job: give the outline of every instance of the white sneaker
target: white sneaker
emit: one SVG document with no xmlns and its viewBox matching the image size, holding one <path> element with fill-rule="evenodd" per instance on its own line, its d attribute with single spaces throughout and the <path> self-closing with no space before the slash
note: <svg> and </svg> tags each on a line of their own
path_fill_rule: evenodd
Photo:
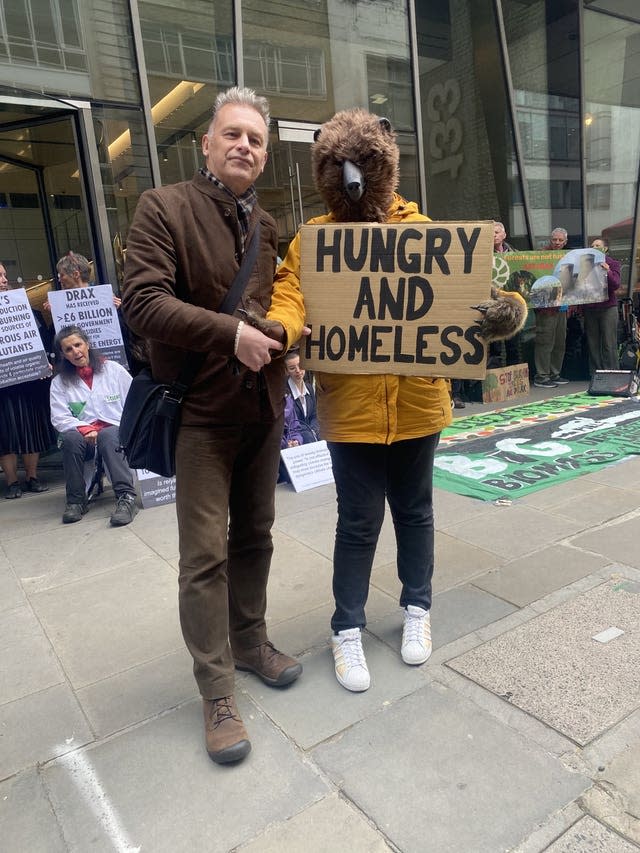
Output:
<svg viewBox="0 0 640 853">
<path fill-rule="evenodd" d="M 339 631 L 337 635 L 333 635 L 331 639 L 335 665 L 335 672 L 338 682 L 347 689 L 354 692 L 366 691 L 370 685 L 370 677 L 362 647 L 360 627 Z"/>
<path fill-rule="evenodd" d="M 401 655 L 404 662 L 411 665 L 419 665 L 427 661 L 431 654 L 432 648 L 430 617 L 430 611 L 409 604 L 405 609 L 401 651 Z"/>
</svg>

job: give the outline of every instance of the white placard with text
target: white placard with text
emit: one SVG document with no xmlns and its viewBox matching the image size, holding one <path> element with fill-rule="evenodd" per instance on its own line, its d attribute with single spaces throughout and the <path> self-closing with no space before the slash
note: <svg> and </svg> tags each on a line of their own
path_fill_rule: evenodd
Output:
<svg viewBox="0 0 640 853">
<path fill-rule="evenodd" d="M 295 491 L 299 492 L 334 482 L 330 454 L 325 440 L 307 444 L 281 450 L 281 457 L 285 465 Z"/>
</svg>

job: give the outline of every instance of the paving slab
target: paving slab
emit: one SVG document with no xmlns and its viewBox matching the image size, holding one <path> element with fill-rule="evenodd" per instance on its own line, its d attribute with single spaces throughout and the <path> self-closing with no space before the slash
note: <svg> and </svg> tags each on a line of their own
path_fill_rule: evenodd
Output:
<svg viewBox="0 0 640 853">
<path fill-rule="evenodd" d="M 173 709 L 199 695 L 192 671 L 193 662 L 185 647 L 175 652 L 131 668 L 78 690 L 76 696 L 97 737 L 102 738 L 155 716 L 167 710 Z"/>
<path fill-rule="evenodd" d="M 155 555 L 145 559 L 32 595 L 31 600 L 70 681 L 76 688 L 85 686 L 162 655 L 182 648 L 183 642 L 178 616 L 176 576 L 172 568 Z"/>
<path fill-rule="evenodd" d="M 581 529 L 581 525 L 569 519 L 557 518 L 553 514 L 518 504 L 500 507 L 500 518 L 489 524 L 484 516 L 462 521 L 447 528 L 447 534 L 492 553 L 508 558 L 514 558 L 538 550 L 559 539 L 567 537 Z"/>
<path fill-rule="evenodd" d="M 32 769 L 0 783 L 0 829 L 2 849 L 8 853 L 66 853 L 68 849 L 64 842 L 54 814 L 50 806 L 37 771 Z"/>
<path fill-rule="evenodd" d="M 60 684 L 0 706 L 0 780 L 59 755 L 70 748 L 91 742 L 93 737 L 86 720 L 68 684 Z"/>
<path fill-rule="evenodd" d="M 626 751 L 612 758 L 598 774 L 598 780 L 603 787 L 611 793 L 615 792 L 617 803 L 625 812 L 633 817 L 636 821 L 640 821 L 640 742 L 631 743 Z"/>
<path fill-rule="evenodd" d="M 309 609 L 289 619 L 275 623 L 269 629 L 269 637 L 276 646 L 290 654 L 299 655 L 317 648 L 326 646 L 331 634 L 330 620 L 334 610 L 334 604 L 332 600 L 323 605 Z M 397 598 L 388 595 L 371 586 L 366 608 L 367 619 L 374 621 L 383 616 L 397 611 L 398 605 Z"/>
<path fill-rule="evenodd" d="M 566 504 L 568 501 L 588 499 L 589 495 L 597 491 L 603 485 L 585 476 L 581 476 L 564 482 L 559 483 L 550 488 L 541 489 L 517 499 L 519 504 L 538 508 L 544 510 L 548 510 L 557 506 Z"/>
<path fill-rule="evenodd" d="M 57 587 L 70 582 L 102 573 L 145 557 L 155 556 L 153 551 L 140 540 L 130 528 L 104 527 L 104 519 L 95 519 L 88 515 L 75 525 L 65 525 L 50 531 L 44 536 L 25 535 L 18 539 L 12 539 L 4 544 L 5 552 L 26 592 L 30 594 Z"/>
<path fill-rule="evenodd" d="M 517 558 L 473 579 L 474 585 L 521 607 L 539 599 L 546 595 L 596 571 L 608 564 L 606 558 L 579 550 L 560 543 L 526 556 Z"/>
<path fill-rule="evenodd" d="M 575 546 L 601 555 L 611 562 L 619 562 L 633 567 L 640 568 L 640 550 L 637 539 L 639 519 L 635 517 L 618 523 L 612 522 L 599 526 L 594 529 L 571 538 L 571 544 Z"/>
<path fill-rule="evenodd" d="M 19 605 L 24 604 L 26 599 L 24 591 L 20 583 L 14 573 L 9 561 L 0 547 L 0 612 L 13 609 Z"/>
<path fill-rule="evenodd" d="M 615 464 L 605 467 L 587 475 L 583 479 L 601 484 L 613 486 L 620 488 L 627 489 L 637 492 L 640 481 L 640 457 L 634 455 Z"/>
<path fill-rule="evenodd" d="M 335 678 L 333 656 L 329 646 L 304 656 L 302 660 L 304 671 L 300 679 L 285 690 L 274 690 L 265 686 L 255 677 L 248 679 L 243 687 L 284 733 L 302 748 L 307 749 L 343 731 L 359 721 L 398 699 L 422 687 L 425 682 L 424 667 L 409 667 L 402 662 L 398 651 L 392 652 L 387 646 L 365 631 L 363 635 L 363 646 L 371 676 L 371 686 L 367 691 L 359 693 L 350 692 L 341 686 Z"/>
<path fill-rule="evenodd" d="M 433 500 L 434 512 L 434 522 L 436 530 L 446 530 L 448 526 L 457 523 L 461 517 L 467 519 L 478 516 L 484 516 L 491 518 L 496 509 L 491 503 L 460 495 L 443 489 L 435 488 Z"/>
<path fill-rule="evenodd" d="M 252 753 L 238 766 L 213 765 L 205 752 L 201 704 L 199 700 L 91 748 L 50 763 L 41 772 L 70 850 L 99 852 L 136 848 L 161 853 L 190 850 L 224 853 L 255 837 L 273 823 L 286 820 L 327 795 L 329 787 L 264 715 L 242 695 L 238 701 L 252 740 Z M 97 800 L 99 815 L 92 810 Z"/>
<path fill-rule="evenodd" d="M 562 501 L 555 501 L 553 505 L 554 514 L 574 521 L 579 524 L 581 528 L 588 529 L 595 524 L 599 524 L 618 517 L 628 512 L 637 502 L 637 496 L 631 491 L 613 487 L 593 484 L 596 488 L 583 494 L 576 493 Z"/>
<path fill-rule="evenodd" d="M 380 833 L 373 828 L 362 814 L 333 793 L 286 821 L 271 827 L 251 842 L 238 848 L 239 853 L 283 853 L 283 851 L 304 851 L 304 853 L 326 853 L 331 850 L 358 853 L 387 853 L 391 849 L 386 843 Z"/>
<path fill-rule="evenodd" d="M 335 502 L 331 502 L 312 507 L 304 511 L 282 517 L 277 517 L 274 525 L 275 529 L 287 534 L 328 559 L 332 560 L 333 556 L 335 532 L 337 516 Z M 396 550 L 394 529 L 388 508 L 380 534 L 374 559 L 374 566 L 385 564 L 395 558 Z"/>
<path fill-rule="evenodd" d="M 326 504 L 335 507 L 336 499 L 335 487 L 333 483 L 296 493 L 291 484 L 279 484 L 276 488 L 275 496 L 276 502 L 276 514 L 278 518 L 282 518 L 312 509 Z"/>
<path fill-rule="evenodd" d="M 175 504 L 167 504 L 140 510 L 135 519 L 135 526 L 129 528 L 136 536 L 150 548 L 165 559 L 169 560 L 177 557 L 179 552 L 178 543 L 178 531 Z"/>
<path fill-rule="evenodd" d="M 18 500 L 4 500 L 3 487 L 0 491 L 0 500 L 3 499 L 2 509 L 3 526 L 2 539 L 5 543 L 15 539 L 30 535 L 40 537 L 46 537 L 51 530 L 60 527 L 62 513 L 64 509 L 64 490 L 53 490 L 43 493 L 28 493 Z"/>
<path fill-rule="evenodd" d="M 638 619 L 640 600 L 640 584 L 627 581 L 606 582 L 450 661 L 449 666 L 546 723 L 580 744 L 585 744 L 621 720 L 640 704 L 640 623 Z M 613 625 L 625 633 L 607 643 L 596 642 L 593 637 Z"/>
<path fill-rule="evenodd" d="M 464 585 L 433 596 L 431 612 L 432 641 L 434 650 L 447 644 L 515 611 L 514 606 L 470 585 Z M 368 631 L 396 650 L 400 647 L 403 622 L 403 610 L 398 607 L 394 612 L 374 621 L 368 620 Z"/>
<path fill-rule="evenodd" d="M 638 847 L 622 837 L 590 816 L 585 816 L 546 849 L 546 853 L 637 853 Z"/>
<path fill-rule="evenodd" d="M 502 564 L 502 558 L 495 554 L 459 540 L 441 531 L 435 531 L 435 568 L 433 578 L 433 593 L 445 590 L 466 582 L 472 578 Z M 397 574 L 396 554 L 394 550 L 392 560 L 387 563 L 380 563 L 372 569 L 371 583 L 398 600 L 401 589 Z"/>
<path fill-rule="evenodd" d="M 11 610 L 0 612 L 0 703 L 9 702 L 64 681 L 64 675 L 48 639 L 29 605 L 24 604 Z"/>
<path fill-rule="evenodd" d="M 332 602 L 332 561 L 288 535 L 276 530 L 273 535 L 274 550 L 267 591 L 268 600 L 267 615 L 268 627 L 289 618 L 293 615 Z"/>
<path fill-rule="evenodd" d="M 581 794 L 591 783 L 587 777 L 567 771 L 561 763 L 453 691 L 428 686 L 380 711 L 345 732 L 341 738 L 312 750 L 316 761 L 343 792 L 383 831 L 388 840 L 404 853 L 423 853 L 426 849 L 451 853 L 492 853 L 510 849 L 550 815 Z"/>
</svg>

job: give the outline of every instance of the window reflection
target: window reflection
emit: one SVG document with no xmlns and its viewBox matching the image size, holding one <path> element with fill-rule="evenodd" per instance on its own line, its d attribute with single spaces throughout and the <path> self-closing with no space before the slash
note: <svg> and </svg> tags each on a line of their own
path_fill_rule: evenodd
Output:
<svg viewBox="0 0 640 853">
<path fill-rule="evenodd" d="M 534 0 L 525 7 L 516 0 L 503 0 L 502 4 L 518 126 L 522 149 L 524 176 L 527 184 L 534 244 L 540 246 L 546 244 L 553 227 L 567 228 L 571 245 L 583 245 L 582 221 L 581 143 L 579 84 L 578 18 L 576 9 L 563 4 Z"/>
<path fill-rule="evenodd" d="M 219 91 L 236 83 L 232 0 L 198 1 L 191 3 L 191 14 L 185 15 L 184 9 L 151 0 L 142 0 L 138 3 L 152 114 L 162 184 L 188 180 L 202 164 L 201 139 L 210 122 L 213 102 Z"/>
<path fill-rule="evenodd" d="M 635 210 L 640 149 L 640 94 L 638 88 L 640 73 L 640 25 L 607 16 L 594 11 L 584 11 L 585 143 L 587 195 L 587 226 L 590 239 L 601 236 L 608 241 L 611 255 L 621 261 L 623 288 L 628 287 L 632 255 L 633 219 Z"/>
<path fill-rule="evenodd" d="M 430 216 L 443 219 L 498 219 L 506 224 L 509 242 L 518 248 L 528 248 L 528 239 L 511 125 L 507 107 L 508 101 L 503 74 L 494 9 L 491 0 L 478 0 L 471 4 L 458 0 L 438 0 L 416 6 L 428 209 Z"/>
<path fill-rule="evenodd" d="M 310 149 L 313 129 L 342 109 L 362 107 L 389 119 L 397 132 L 401 155 L 401 193 L 418 201 L 417 158 L 408 33 L 407 3 L 403 0 L 387 0 L 383 3 L 343 0 L 312 2 L 305 0 L 282 0 L 277 5 L 264 0 L 242 0 L 242 13 L 245 84 L 269 97 L 273 118 L 308 124 L 310 131 L 306 143 L 292 142 L 274 133 L 271 142 L 272 172 L 269 166 L 258 182 L 261 202 L 277 219 L 281 243 L 285 246 L 294 234 L 298 223 L 325 210 L 311 180 Z"/>
</svg>

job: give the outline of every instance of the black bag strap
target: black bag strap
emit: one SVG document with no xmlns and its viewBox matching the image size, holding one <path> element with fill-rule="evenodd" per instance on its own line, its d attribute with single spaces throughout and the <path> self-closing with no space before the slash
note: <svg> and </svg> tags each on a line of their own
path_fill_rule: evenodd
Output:
<svg viewBox="0 0 640 853">
<path fill-rule="evenodd" d="M 226 295 L 218 309 L 219 313 L 233 314 L 244 291 L 257 257 L 260 243 L 260 220 L 258 220 L 248 247 L 244 254 L 240 267 Z M 183 363 L 180 372 L 167 392 L 171 398 L 180 401 L 192 383 L 207 357 L 207 352 L 190 353 Z"/>
<path fill-rule="evenodd" d="M 219 313 L 233 314 L 238 304 L 246 286 L 248 279 L 256 260 L 260 242 L 260 220 L 258 219 L 250 243 L 243 256 L 241 265 L 223 301 L 218 309 Z"/>
</svg>

